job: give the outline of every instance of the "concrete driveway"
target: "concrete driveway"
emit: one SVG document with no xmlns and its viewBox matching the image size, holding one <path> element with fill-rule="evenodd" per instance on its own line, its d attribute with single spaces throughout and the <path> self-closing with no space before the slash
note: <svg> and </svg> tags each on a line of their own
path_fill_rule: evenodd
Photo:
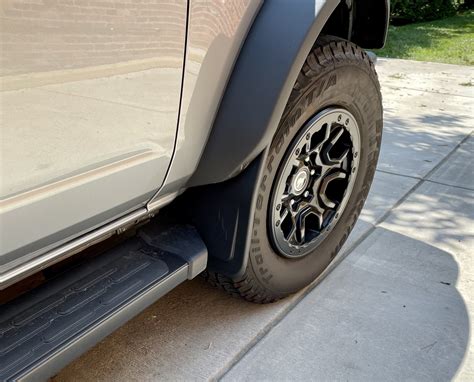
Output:
<svg viewBox="0 0 474 382">
<path fill-rule="evenodd" d="M 234 299 L 198 280 L 185 283 L 156 303 L 62 371 L 54 381 L 206 380 L 222 378 L 227 381 L 256 380 L 451 380 L 474 380 L 474 352 L 470 328 L 474 311 L 474 136 L 474 87 L 474 68 L 399 60 L 379 59 L 377 66 L 383 89 L 385 109 L 385 128 L 379 166 L 369 198 L 353 233 L 336 261 L 342 263 L 323 280 L 286 300 L 262 307 Z"/>
</svg>

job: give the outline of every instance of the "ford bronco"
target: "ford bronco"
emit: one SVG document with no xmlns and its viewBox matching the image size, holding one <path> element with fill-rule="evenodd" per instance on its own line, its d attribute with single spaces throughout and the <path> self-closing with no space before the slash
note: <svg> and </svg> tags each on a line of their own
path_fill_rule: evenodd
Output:
<svg viewBox="0 0 474 382">
<path fill-rule="evenodd" d="M 363 206 L 374 175 L 381 142 L 383 117 L 380 89 L 372 58 L 365 50 L 383 47 L 387 30 L 390 0 L 138 0 L 4 0 L 0 6 L 1 65 L 0 298 L 0 380 L 46 379 L 180 283 L 202 274 L 208 281 L 230 293 L 256 303 L 269 303 L 295 292 L 313 282 L 332 263 L 350 233 Z"/>
</svg>

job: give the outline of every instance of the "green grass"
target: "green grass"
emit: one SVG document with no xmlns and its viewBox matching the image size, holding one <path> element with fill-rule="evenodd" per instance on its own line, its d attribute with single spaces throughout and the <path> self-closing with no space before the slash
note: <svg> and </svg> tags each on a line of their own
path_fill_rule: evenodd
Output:
<svg viewBox="0 0 474 382">
<path fill-rule="evenodd" d="M 382 49 L 376 52 L 379 57 L 389 57 L 409 59 L 421 61 L 428 61 L 467 65 L 474 65 L 474 11 L 470 10 L 452 17 L 441 20 L 412 24 L 401 26 L 390 26 L 386 46 Z"/>
</svg>

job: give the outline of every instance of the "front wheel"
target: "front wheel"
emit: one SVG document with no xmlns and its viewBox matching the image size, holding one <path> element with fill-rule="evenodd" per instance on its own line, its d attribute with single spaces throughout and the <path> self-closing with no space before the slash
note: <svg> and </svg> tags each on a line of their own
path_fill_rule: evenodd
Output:
<svg viewBox="0 0 474 382">
<path fill-rule="evenodd" d="M 308 57 L 299 75 L 272 142 L 261 181 L 253 223 L 248 265 L 243 276 L 236 281 L 217 274 L 209 274 L 210 280 L 233 294 L 239 295 L 250 301 L 262 303 L 275 301 L 297 291 L 317 278 L 330 263 L 345 242 L 359 215 L 368 193 L 374 175 L 381 142 L 383 116 L 380 89 L 374 66 L 366 53 L 354 44 L 337 38 L 323 37 L 318 40 Z"/>
</svg>

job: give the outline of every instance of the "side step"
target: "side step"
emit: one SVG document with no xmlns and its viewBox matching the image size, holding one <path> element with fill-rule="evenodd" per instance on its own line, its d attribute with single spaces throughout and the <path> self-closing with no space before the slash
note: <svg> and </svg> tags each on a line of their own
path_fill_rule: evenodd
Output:
<svg viewBox="0 0 474 382">
<path fill-rule="evenodd" d="M 141 229 L 136 237 L 131 238 L 118 246 L 35 289 L 0 307 L 0 381 L 11 380 L 43 380 L 55 374 L 66 365 L 186 279 L 191 279 L 204 270 L 207 263 L 207 249 L 194 228 L 187 226 L 174 226 L 165 230 L 152 222 Z"/>
</svg>

